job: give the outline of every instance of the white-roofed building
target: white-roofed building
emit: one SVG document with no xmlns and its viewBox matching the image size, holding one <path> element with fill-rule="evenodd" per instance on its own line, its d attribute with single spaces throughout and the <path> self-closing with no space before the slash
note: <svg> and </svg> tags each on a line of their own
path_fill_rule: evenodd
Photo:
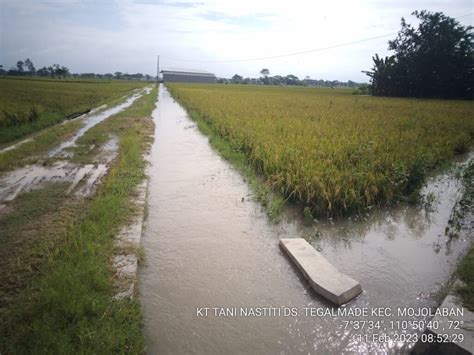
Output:
<svg viewBox="0 0 474 355">
<path fill-rule="evenodd" d="M 177 82 L 200 83 L 214 83 L 216 78 L 214 74 L 206 71 L 199 70 L 177 69 L 164 69 L 160 72 L 162 75 L 162 80 L 164 83 L 169 82 Z"/>
</svg>

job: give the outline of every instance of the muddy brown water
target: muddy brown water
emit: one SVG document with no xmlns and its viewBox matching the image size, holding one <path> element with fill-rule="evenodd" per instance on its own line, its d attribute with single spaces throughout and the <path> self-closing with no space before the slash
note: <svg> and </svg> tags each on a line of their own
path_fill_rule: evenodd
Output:
<svg viewBox="0 0 474 355">
<path fill-rule="evenodd" d="M 144 227 L 142 242 L 145 250 L 146 264 L 140 271 L 140 299 L 144 312 L 147 347 L 148 353 L 195 353 L 322 354 L 348 352 L 372 352 L 407 353 L 412 346 L 410 335 L 419 333 L 396 321 L 429 319 L 424 315 L 398 315 L 398 309 L 414 311 L 438 305 L 436 295 L 449 279 L 458 258 L 470 244 L 469 231 L 449 242 L 443 233 L 452 208 L 460 194 L 460 185 L 452 173 L 439 174 L 429 180 L 424 192 L 431 192 L 436 198 L 429 213 L 426 209 L 407 206 L 372 213 L 363 221 L 346 220 L 319 222 L 307 227 L 292 211 L 287 211 L 279 224 L 272 224 L 261 209 L 260 205 L 251 198 L 252 193 L 241 175 L 237 172 L 211 148 L 206 137 L 199 132 L 182 107 L 173 100 L 163 86 L 160 91 L 158 108 L 152 113 L 156 123 L 155 142 L 152 148 L 148 200 L 148 214 Z M 361 283 L 364 293 L 340 309 L 370 313 L 359 316 L 321 314 L 321 312 L 338 310 L 313 292 L 290 261 L 277 246 L 280 237 L 306 237 L 325 257 L 342 271 Z M 388 335 L 385 339 L 370 336 Z"/>
<path fill-rule="evenodd" d="M 13 201 L 20 193 L 29 191 L 40 188 L 46 183 L 53 182 L 68 182 L 70 185 L 67 192 L 82 196 L 87 196 L 92 194 L 95 190 L 99 182 L 106 174 L 110 166 L 111 161 L 116 157 L 118 149 L 117 137 L 112 137 L 101 149 L 100 155 L 96 157 L 97 163 L 93 164 L 77 165 L 64 160 L 55 161 L 51 166 L 35 165 L 28 165 L 6 173 L 0 178 L 0 211 L 5 206 L 3 203 Z"/>
</svg>

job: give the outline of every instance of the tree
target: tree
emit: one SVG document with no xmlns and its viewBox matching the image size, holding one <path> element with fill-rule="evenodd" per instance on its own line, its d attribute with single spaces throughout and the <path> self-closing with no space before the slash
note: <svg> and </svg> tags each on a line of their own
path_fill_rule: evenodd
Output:
<svg viewBox="0 0 474 355">
<path fill-rule="evenodd" d="M 371 71 L 365 73 L 371 77 L 373 95 L 424 97 L 459 98 L 472 98 L 474 79 L 474 59 L 472 26 L 463 27 L 456 20 L 438 12 L 433 13 L 424 10 L 411 13 L 420 21 L 417 29 L 407 23 L 403 17 L 401 21 L 401 29 L 395 39 L 389 42 L 389 50 L 395 51 L 394 55 L 381 59 L 377 54 L 373 57 L 374 65 Z"/>
<path fill-rule="evenodd" d="M 50 75 L 49 71 L 47 67 L 43 67 L 41 68 L 37 71 L 37 75 L 41 77 L 45 77 Z"/>
<path fill-rule="evenodd" d="M 286 85 L 297 85 L 299 84 L 299 80 L 297 76 L 290 74 L 285 77 L 285 81 Z"/>
<path fill-rule="evenodd" d="M 282 76 L 278 75 L 276 75 L 270 78 L 271 85 L 283 85 L 285 81 L 285 80 Z"/>
<path fill-rule="evenodd" d="M 379 96 L 390 96 L 397 95 L 394 93 L 400 92 L 399 83 L 396 78 L 395 69 L 395 56 L 386 57 L 385 59 L 378 56 L 378 54 L 373 55 L 374 66 L 371 72 L 365 72 L 372 80 L 371 89 L 374 95 Z"/>
<path fill-rule="evenodd" d="M 61 75 L 61 69 L 59 64 L 53 64 L 52 69 L 53 67 L 52 72 L 53 70 L 53 75 L 56 79 L 56 77 L 60 77 Z"/>
<path fill-rule="evenodd" d="M 235 74 L 231 79 L 232 83 L 237 84 L 238 84 L 242 83 L 243 79 L 243 77 L 237 74 Z"/>
<path fill-rule="evenodd" d="M 24 72 L 24 63 L 23 61 L 19 61 L 16 63 L 17 71 L 20 75 L 21 74 Z"/>
<path fill-rule="evenodd" d="M 35 75 L 36 71 L 35 67 L 34 66 L 32 61 L 28 58 L 27 58 L 24 63 L 28 71 L 28 72 L 31 76 Z"/>
<path fill-rule="evenodd" d="M 48 68 L 47 66 L 47 71 L 52 78 L 56 77 L 55 76 L 55 70 L 53 66 L 49 66 Z"/>
<path fill-rule="evenodd" d="M 62 65 L 59 69 L 59 75 L 63 77 L 66 77 L 70 75 L 69 69 L 67 67 L 63 66 Z"/>
<path fill-rule="evenodd" d="M 268 77 L 270 74 L 270 70 L 265 68 L 261 70 L 260 73 L 262 76 L 262 80 L 265 85 L 268 85 L 269 83 Z"/>
</svg>

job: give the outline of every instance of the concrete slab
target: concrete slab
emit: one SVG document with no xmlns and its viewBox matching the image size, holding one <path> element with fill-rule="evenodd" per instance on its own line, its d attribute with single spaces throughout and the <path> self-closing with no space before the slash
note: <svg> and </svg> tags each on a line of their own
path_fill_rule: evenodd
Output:
<svg viewBox="0 0 474 355">
<path fill-rule="evenodd" d="M 360 284 L 348 276 L 341 273 L 331 264 L 303 238 L 286 238 L 280 240 L 280 247 L 287 253 L 310 283 L 313 289 L 320 295 L 337 305 L 341 305 L 351 300 L 362 292 Z"/>
</svg>

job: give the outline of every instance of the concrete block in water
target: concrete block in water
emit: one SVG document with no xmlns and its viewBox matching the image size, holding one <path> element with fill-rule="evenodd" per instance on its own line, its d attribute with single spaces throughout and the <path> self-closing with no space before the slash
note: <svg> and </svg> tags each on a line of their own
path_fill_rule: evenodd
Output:
<svg viewBox="0 0 474 355">
<path fill-rule="evenodd" d="M 362 292 L 360 284 L 348 276 L 341 273 L 331 264 L 303 238 L 286 238 L 280 240 L 280 247 L 287 253 L 310 283 L 313 289 L 319 294 L 335 304 L 341 305 L 351 300 Z"/>
</svg>

